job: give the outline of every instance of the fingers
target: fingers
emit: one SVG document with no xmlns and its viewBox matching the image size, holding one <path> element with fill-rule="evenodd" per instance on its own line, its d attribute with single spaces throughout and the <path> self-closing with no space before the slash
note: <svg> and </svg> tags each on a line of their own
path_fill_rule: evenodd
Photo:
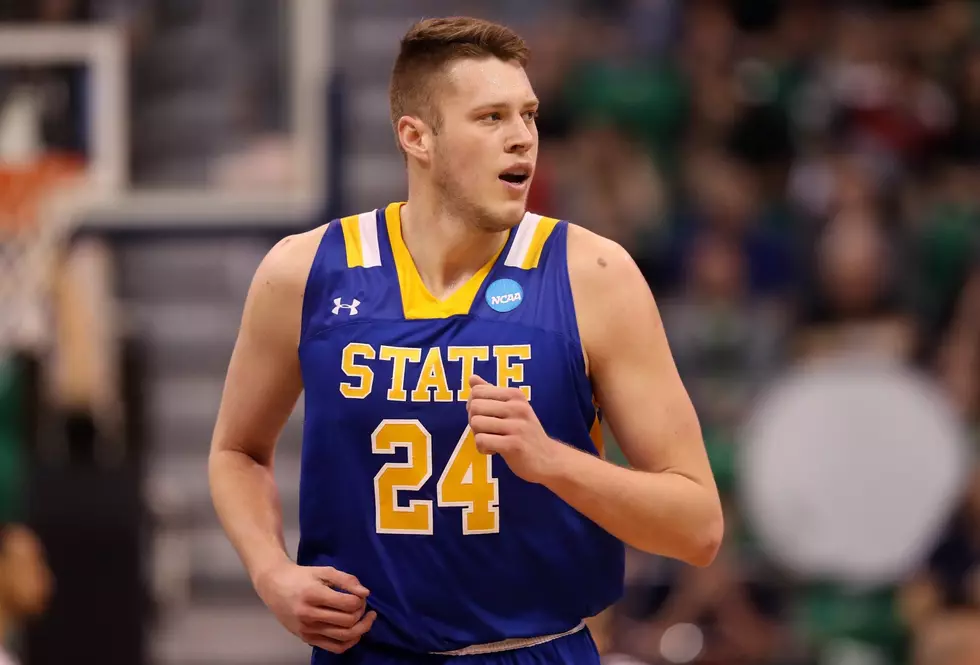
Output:
<svg viewBox="0 0 980 665">
<path fill-rule="evenodd" d="M 325 638 L 334 642 L 341 643 L 358 640 L 370 630 L 377 616 L 375 610 L 367 613 L 351 626 L 340 626 L 327 623 L 322 623 L 309 626 L 304 629 L 303 634 L 304 638 L 320 639 Z"/>
<path fill-rule="evenodd" d="M 306 607 L 300 618 L 303 626 L 312 629 L 325 625 L 335 626 L 345 628 L 352 628 L 361 620 L 365 613 L 366 607 L 362 607 L 351 612 L 343 612 L 327 609 L 320 607 Z"/>
<path fill-rule="evenodd" d="M 364 609 L 365 601 L 362 597 L 346 592 L 333 589 L 323 583 L 313 584 L 308 588 L 303 596 L 304 602 L 311 607 L 335 610 L 346 613 L 352 613 Z"/>
<path fill-rule="evenodd" d="M 353 640 L 346 642 L 339 642 L 325 638 L 320 638 L 313 636 L 309 638 L 301 636 L 304 641 L 310 645 L 335 654 L 340 654 L 345 652 L 355 645 L 360 640 Z"/>
<path fill-rule="evenodd" d="M 478 400 L 517 401 L 527 401 L 522 391 L 518 388 L 511 387 L 505 388 L 499 387 L 485 382 L 471 387 L 470 398 L 470 402 Z"/>
<path fill-rule="evenodd" d="M 302 639 L 312 645 L 334 653 L 342 653 L 358 642 L 362 636 L 370 630 L 377 616 L 377 612 L 371 611 L 366 614 L 351 627 L 343 627 L 326 624 L 322 624 L 305 630 L 301 635 Z"/>
<path fill-rule="evenodd" d="M 332 567 L 316 567 L 312 569 L 317 578 L 335 588 L 342 589 L 362 598 L 367 598 L 370 593 L 368 589 L 363 586 L 356 577 L 350 574 L 336 569 Z"/>
<path fill-rule="evenodd" d="M 471 388 L 482 385 L 491 385 L 481 377 L 475 374 L 472 374 L 469 379 L 469 384 Z"/>
<path fill-rule="evenodd" d="M 491 454 L 503 452 L 508 448 L 509 437 L 502 435 L 482 432 L 474 433 L 474 440 L 477 451 L 483 454 Z"/>
<path fill-rule="evenodd" d="M 479 416 L 484 416 L 494 418 L 507 418 L 514 415 L 514 408 L 512 404 L 508 402 L 488 399 L 478 399 L 469 401 L 468 408 L 470 417 Z"/>
<path fill-rule="evenodd" d="M 355 625 L 348 628 L 344 627 L 325 625 L 317 631 L 322 636 L 341 643 L 353 640 L 357 640 L 370 630 L 377 616 L 377 612 L 371 611 L 364 615 Z"/>
<path fill-rule="evenodd" d="M 475 434 L 483 434 L 506 435 L 512 433 L 514 426 L 514 422 L 501 418 L 478 415 L 470 417 L 470 426 Z"/>
<path fill-rule="evenodd" d="M 481 382 L 472 382 L 471 397 L 467 404 L 470 426 L 474 432 L 477 448 L 482 454 L 501 453 L 506 446 L 508 436 L 518 435 L 530 412 L 530 408 L 523 393 L 518 388 L 501 388 L 487 383 L 481 379 Z"/>
</svg>

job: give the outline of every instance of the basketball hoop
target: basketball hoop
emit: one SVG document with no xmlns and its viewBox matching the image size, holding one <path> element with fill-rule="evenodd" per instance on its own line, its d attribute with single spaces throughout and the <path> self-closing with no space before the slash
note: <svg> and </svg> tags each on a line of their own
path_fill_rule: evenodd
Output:
<svg viewBox="0 0 980 665">
<path fill-rule="evenodd" d="M 24 165 L 0 164 L 0 356 L 18 350 L 39 351 L 51 342 L 52 321 L 50 302 L 58 252 L 69 228 L 72 215 L 64 207 L 67 194 L 75 192 L 84 181 L 85 164 L 81 159 L 62 155 L 48 155 L 33 163 Z"/>
</svg>

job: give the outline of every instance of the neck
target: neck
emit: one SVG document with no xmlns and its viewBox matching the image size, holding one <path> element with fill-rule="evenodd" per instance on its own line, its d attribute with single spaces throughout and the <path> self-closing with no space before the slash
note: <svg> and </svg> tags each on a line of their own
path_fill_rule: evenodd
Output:
<svg viewBox="0 0 980 665">
<path fill-rule="evenodd" d="M 452 210 L 436 197 L 414 195 L 410 193 L 409 202 L 401 208 L 401 227 L 403 239 L 424 284 L 435 297 L 440 298 L 451 293 L 488 263 L 507 240 L 507 230 L 497 232 L 481 230 L 459 213 Z"/>
</svg>

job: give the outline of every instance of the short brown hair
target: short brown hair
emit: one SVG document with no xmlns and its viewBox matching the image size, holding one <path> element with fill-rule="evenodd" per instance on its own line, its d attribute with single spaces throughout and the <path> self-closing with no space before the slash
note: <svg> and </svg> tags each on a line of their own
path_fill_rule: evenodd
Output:
<svg viewBox="0 0 980 665">
<path fill-rule="evenodd" d="M 437 127 L 439 118 L 434 117 L 432 105 L 433 91 L 432 78 L 456 60 L 467 58 L 496 58 L 506 61 L 516 61 L 523 67 L 527 65 L 530 51 L 523 39 L 508 27 L 485 20 L 469 17 L 449 17 L 422 20 L 413 25 L 402 39 L 399 53 L 393 68 L 389 90 L 391 114 L 393 126 L 403 115 L 417 115 Z"/>
</svg>

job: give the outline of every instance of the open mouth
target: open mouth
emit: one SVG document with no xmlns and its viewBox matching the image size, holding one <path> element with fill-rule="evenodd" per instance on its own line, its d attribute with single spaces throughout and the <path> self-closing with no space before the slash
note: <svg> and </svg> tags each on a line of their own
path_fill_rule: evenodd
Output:
<svg viewBox="0 0 980 665">
<path fill-rule="evenodd" d="M 517 185 L 523 184 L 530 178 L 530 172 L 529 168 L 521 166 L 512 168 L 502 173 L 499 177 L 502 180 L 510 184 Z"/>
</svg>

